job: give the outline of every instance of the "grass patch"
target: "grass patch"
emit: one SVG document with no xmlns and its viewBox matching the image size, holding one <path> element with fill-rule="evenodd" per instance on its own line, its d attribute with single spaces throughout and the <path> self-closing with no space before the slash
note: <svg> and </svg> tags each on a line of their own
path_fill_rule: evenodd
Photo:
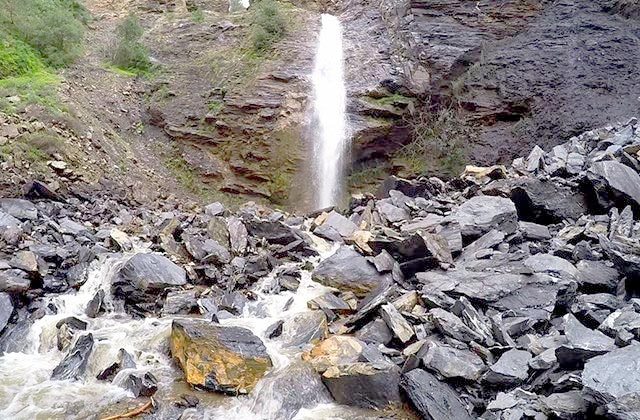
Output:
<svg viewBox="0 0 640 420">
<path fill-rule="evenodd" d="M 364 99 L 372 103 L 384 106 L 405 107 L 415 102 L 414 98 L 407 97 L 400 94 L 395 93 L 393 94 L 387 95 L 379 97 L 374 97 L 368 96 Z"/>
<path fill-rule="evenodd" d="M 53 159 L 58 155 L 64 158 L 66 155 L 66 146 L 64 140 L 54 132 L 46 131 L 24 134 L 15 140 L 0 147 L 0 160 L 5 161 L 23 162 L 28 162 L 31 169 L 38 173 L 43 173 L 48 171 L 46 162 Z"/>
<path fill-rule="evenodd" d="M 11 77 L 0 80 L 0 110 L 7 113 L 14 113 L 22 109 L 26 106 L 32 104 L 40 105 L 55 114 L 59 114 L 67 112 L 67 108 L 60 104 L 57 94 L 57 89 L 61 80 L 59 76 L 53 74 L 43 70 L 35 73 L 17 77 Z M 13 102 L 10 97 L 19 97 L 19 102 Z"/>
<path fill-rule="evenodd" d="M 45 67 L 40 57 L 34 49 L 24 42 L 8 35 L 0 33 L 0 79 L 12 77 L 17 77 L 42 71 Z"/>
<path fill-rule="evenodd" d="M 216 115 L 224 108 L 224 102 L 219 100 L 212 100 L 206 105 L 208 105 L 208 109 L 211 114 Z"/>
<path fill-rule="evenodd" d="M 204 13 L 200 8 L 195 8 L 195 9 L 191 11 L 191 20 L 195 23 L 199 24 L 204 22 L 205 18 Z"/>
<path fill-rule="evenodd" d="M 130 74 L 139 75 L 147 75 L 152 69 L 152 64 L 150 60 L 148 50 L 140 41 L 144 31 L 135 15 L 128 15 L 117 27 L 116 32 L 117 40 L 112 54 L 111 61 L 112 65 Z"/>
<path fill-rule="evenodd" d="M 457 114 L 453 108 L 447 108 L 436 112 L 423 111 L 410 121 L 412 136 L 411 142 L 399 150 L 394 157 L 394 163 L 404 167 L 408 176 L 416 176 L 430 174 L 453 177 L 459 175 L 464 168 L 467 156 L 466 147 L 470 133 L 457 118 Z"/>
</svg>

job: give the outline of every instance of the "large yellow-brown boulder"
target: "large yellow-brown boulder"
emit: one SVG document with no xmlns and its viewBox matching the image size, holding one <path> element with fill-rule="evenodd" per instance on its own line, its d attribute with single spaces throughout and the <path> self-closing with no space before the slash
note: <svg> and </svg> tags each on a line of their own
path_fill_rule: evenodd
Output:
<svg viewBox="0 0 640 420">
<path fill-rule="evenodd" d="M 185 374 L 187 382 L 195 386 L 210 390 L 232 394 L 249 393 L 272 366 L 271 360 L 262 341 L 249 330 L 241 327 L 216 325 L 204 320 L 175 320 L 172 324 L 172 329 L 170 343 L 171 353 L 180 365 Z"/>
</svg>

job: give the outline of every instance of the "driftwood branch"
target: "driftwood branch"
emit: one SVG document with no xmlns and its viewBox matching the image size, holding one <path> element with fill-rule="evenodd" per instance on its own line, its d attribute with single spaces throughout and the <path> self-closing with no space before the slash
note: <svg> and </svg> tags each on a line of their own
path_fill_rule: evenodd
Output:
<svg viewBox="0 0 640 420">
<path fill-rule="evenodd" d="M 123 414 L 106 417 L 101 419 L 102 420 L 116 420 L 126 418 L 130 418 L 139 415 L 153 406 L 153 401 L 151 398 L 148 402 L 141 406 L 133 410 Z"/>
</svg>

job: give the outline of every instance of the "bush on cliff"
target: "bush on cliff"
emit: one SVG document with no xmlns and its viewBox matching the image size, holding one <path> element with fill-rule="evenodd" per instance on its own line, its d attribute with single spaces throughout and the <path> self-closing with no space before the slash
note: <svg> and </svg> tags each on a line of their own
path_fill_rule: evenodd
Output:
<svg viewBox="0 0 640 420">
<path fill-rule="evenodd" d="M 111 60 L 116 67 L 136 73 L 145 73 L 151 70 L 151 63 L 147 49 L 140 41 L 144 31 L 135 15 L 128 15 L 118 26 L 116 31 L 117 39 Z"/>
<path fill-rule="evenodd" d="M 286 32 L 286 20 L 284 15 L 278 2 L 274 0 L 262 0 L 255 4 L 253 19 L 252 45 L 255 53 L 263 53 L 271 49 L 276 42 L 283 38 Z"/>
</svg>

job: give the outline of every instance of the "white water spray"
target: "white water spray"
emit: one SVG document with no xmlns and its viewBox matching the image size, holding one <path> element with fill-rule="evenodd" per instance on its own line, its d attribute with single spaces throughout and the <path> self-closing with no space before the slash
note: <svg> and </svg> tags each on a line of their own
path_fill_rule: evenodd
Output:
<svg viewBox="0 0 640 420">
<path fill-rule="evenodd" d="M 342 30 L 340 22 L 334 15 L 322 14 L 322 27 L 320 32 L 312 77 L 314 92 L 314 120 L 315 124 L 314 141 L 314 179 L 317 191 L 314 203 L 318 209 L 337 204 L 341 196 L 344 171 L 345 157 L 348 151 L 348 142 L 346 112 L 346 92 L 344 80 L 342 36 Z"/>
</svg>

